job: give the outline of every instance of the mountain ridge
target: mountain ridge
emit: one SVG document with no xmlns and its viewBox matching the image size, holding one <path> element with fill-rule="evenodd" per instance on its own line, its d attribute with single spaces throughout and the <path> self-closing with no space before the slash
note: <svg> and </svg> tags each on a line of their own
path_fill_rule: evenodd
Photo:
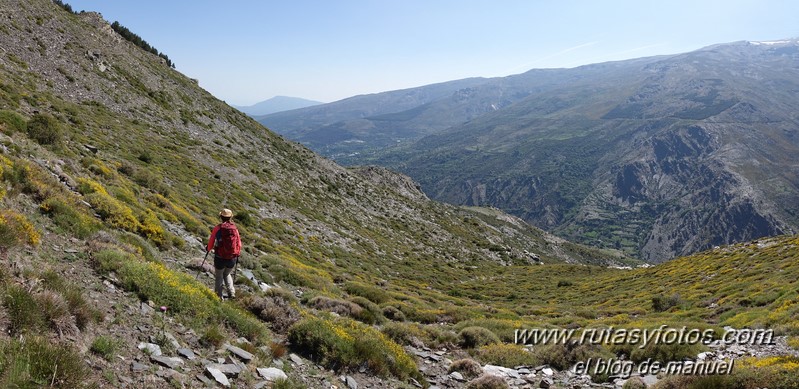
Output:
<svg viewBox="0 0 799 389">
<path fill-rule="evenodd" d="M 496 101 L 496 96 L 476 88 L 454 92 L 450 99 L 469 93 L 454 110 L 446 98 L 393 115 L 407 136 L 401 139 L 390 126 L 365 126 L 360 144 L 334 137 L 345 122 L 326 124 L 315 139 L 276 127 L 281 132 L 345 164 L 378 164 L 402 171 L 417 180 L 432 198 L 456 204 L 497 206 L 537 226 L 585 243 L 618 248 L 649 261 L 661 261 L 718 245 L 797 230 L 795 203 L 798 186 L 790 156 L 798 150 L 793 134 L 796 121 L 792 88 L 796 85 L 796 40 L 771 45 L 755 44 L 746 41 L 714 45 L 688 53 L 525 73 L 530 79 L 507 89 L 526 91 L 501 109 L 487 110 L 468 120 L 451 121 L 449 127 L 426 132 L 412 130 L 430 121 L 418 112 L 439 110 L 445 114 L 474 107 L 474 101 Z M 619 212 L 629 219 L 625 226 L 615 222 Z M 344 135 L 358 139 L 356 131 L 344 131 Z M 515 76 L 500 80 L 512 84 Z M 391 135 L 394 143 L 380 140 Z"/>
<path fill-rule="evenodd" d="M 251 105 L 245 106 L 231 105 L 235 108 L 255 118 L 269 114 L 323 104 L 322 102 L 297 97 L 283 96 L 275 96 L 268 99 Z"/>
</svg>

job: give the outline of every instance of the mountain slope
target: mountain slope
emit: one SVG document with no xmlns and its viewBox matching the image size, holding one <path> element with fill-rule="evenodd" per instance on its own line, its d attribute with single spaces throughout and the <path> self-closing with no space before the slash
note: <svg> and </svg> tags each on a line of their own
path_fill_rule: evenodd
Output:
<svg viewBox="0 0 799 389">
<path fill-rule="evenodd" d="M 357 341 L 377 342 L 378 350 L 368 355 L 339 354 L 331 360 L 295 341 L 293 350 L 316 358 L 327 367 L 351 368 L 388 359 L 409 362 L 389 371 L 396 385 L 413 377 L 424 381 L 407 352 L 369 325 L 390 315 L 418 322 L 453 321 L 492 313 L 491 307 L 472 303 L 451 293 L 453 280 L 466 278 L 477 269 L 488 272 L 515 264 L 573 262 L 617 264 L 630 262 L 622 255 L 565 242 L 500 212 L 460 208 L 431 201 L 406 177 L 378 168 L 346 169 L 272 133 L 247 116 L 216 99 L 158 57 L 124 40 L 96 13 L 71 14 L 48 0 L 6 2 L 0 13 L 0 110 L 2 189 L 0 216 L 0 255 L 15 266 L 1 273 L 3 298 L 0 302 L 0 350 L 11 359 L 0 359 L 0 386 L 18 386 L 45 379 L 26 369 L 8 370 L 20 347 L 52 347 L 80 365 L 83 357 L 106 370 L 103 376 L 75 368 L 75 376 L 51 371 L 55 387 L 75 387 L 77 382 L 112 387 L 130 379 L 132 359 L 152 370 L 159 363 L 135 347 L 140 341 L 163 341 L 166 309 L 180 345 L 188 345 L 205 359 L 216 359 L 221 339 L 248 339 L 235 343 L 252 351 L 275 344 L 275 357 L 282 357 L 289 335 L 317 325 L 334 326 L 341 332 L 358 331 Z M 249 271 L 253 278 L 238 278 L 241 301 L 221 301 L 208 289 L 206 276 L 199 280 L 203 242 L 221 207 L 233 208 L 245 244 L 239 272 Z M 199 359 L 187 367 L 188 376 L 136 374 L 136 381 L 144 386 L 189 385 L 204 367 Z M 45 311 L 57 319 L 54 329 L 27 321 L 17 299 L 29 305 L 40 299 L 56 299 Z M 335 317 L 317 295 L 360 313 L 359 320 Z M 264 313 L 264 304 L 279 304 L 280 314 L 271 316 Z M 258 379 L 253 365 L 243 376 L 244 385 Z M 273 357 L 261 350 L 256 362 L 270 364 Z M 352 348 L 356 338 L 348 334 L 338 342 Z M 364 298 L 385 295 L 382 308 Z M 166 306 L 160 317 L 144 306 Z M 70 317 L 88 317 L 73 329 Z M 59 366 L 59 361 L 43 360 L 42 365 Z M 88 351 L 97 338 L 100 351 Z M 262 292 L 260 284 L 272 286 L 272 292 Z"/>
<path fill-rule="evenodd" d="M 266 385 L 261 372 L 285 371 L 290 379 L 275 386 L 328 388 L 340 378 L 373 387 L 425 387 L 427 379 L 457 387 L 465 384 L 451 376 L 443 359 L 474 357 L 480 365 L 549 365 L 564 370 L 580 356 L 564 348 L 535 347 L 533 353 L 511 344 L 474 345 L 468 339 L 510 342 L 514 329 L 533 326 L 672 326 L 765 325 L 788 334 L 797 334 L 797 238 L 785 237 L 721 249 L 655 267 L 626 270 L 584 264 L 626 262 L 620 255 L 565 242 L 496 209 L 451 207 L 429 200 L 408 177 L 375 167 L 345 169 L 271 133 L 251 119 L 220 102 L 158 58 L 122 40 L 97 13 L 74 15 L 45 0 L 10 1 L 0 9 L 0 171 L 0 257 L 8 264 L 0 270 L 0 387 L 206 387 L 222 367 L 237 388 Z M 219 300 L 208 287 L 212 279 L 202 267 L 203 241 L 220 207 L 232 208 L 244 239 L 235 300 Z M 755 387 L 791 387 L 775 378 L 797 376 L 796 362 L 789 358 L 752 361 L 732 378 Z M 674 358 L 692 357 L 684 348 L 636 352 L 636 357 L 648 358 L 671 352 Z M 664 310 L 651 306 L 665 295 L 677 303 Z M 608 355 L 612 350 L 580 349 L 590 355 Z M 539 387 L 545 377 L 526 374 Z M 574 379 L 566 372 L 557 372 L 559 381 Z M 782 347 L 765 355 L 791 354 Z"/>
<path fill-rule="evenodd" d="M 324 143 L 335 124 L 319 127 L 317 139 L 296 138 L 346 164 L 378 163 L 405 172 L 421 183 L 423 188 L 432 198 L 456 204 L 496 206 L 540 227 L 584 243 L 617 248 L 648 261 L 661 261 L 714 246 L 792 231 L 799 226 L 795 204 L 799 187 L 794 159 L 799 143 L 795 135 L 797 125 L 795 92 L 799 83 L 797 41 L 769 44 L 743 42 L 714 46 L 681 55 L 614 62 L 503 78 L 503 82 L 528 91 L 510 104 L 431 132 L 420 140 L 387 148 L 374 143 L 372 153 L 344 155 L 335 151 L 346 146 Z M 442 107 L 434 119 L 417 115 L 407 123 L 406 133 L 421 137 L 425 131 L 413 131 L 469 107 L 469 103 L 453 108 L 443 99 L 405 112 Z M 373 139 L 391 133 L 378 125 L 368 129 Z M 475 93 L 474 100 L 491 99 L 491 93 Z"/>
<path fill-rule="evenodd" d="M 313 106 L 316 105 L 323 104 L 321 102 L 294 97 L 282 96 L 276 96 L 271 98 L 249 106 L 232 106 L 249 115 L 249 116 L 255 117 L 285 111 Z"/>
</svg>

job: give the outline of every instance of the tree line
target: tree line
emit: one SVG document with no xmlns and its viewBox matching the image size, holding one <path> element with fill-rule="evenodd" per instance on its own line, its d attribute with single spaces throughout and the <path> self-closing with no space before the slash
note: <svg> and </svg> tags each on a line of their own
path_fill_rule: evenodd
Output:
<svg viewBox="0 0 799 389">
<path fill-rule="evenodd" d="M 153 47 L 139 36 L 120 24 L 117 20 L 111 26 L 113 30 L 127 40 L 146 51 L 150 52 L 164 59 L 168 66 L 175 69 L 175 64 L 169 59 L 167 55 L 159 51 L 154 47 Z M 53 0 L 53 3 L 59 6 L 70 13 L 77 14 L 69 4 L 59 0 Z"/>
</svg>

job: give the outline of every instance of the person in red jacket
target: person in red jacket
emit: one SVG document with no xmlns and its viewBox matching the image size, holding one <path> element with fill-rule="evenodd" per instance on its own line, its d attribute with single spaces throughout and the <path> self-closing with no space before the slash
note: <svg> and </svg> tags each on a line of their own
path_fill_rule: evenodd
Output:
<svg viewBox="0 0 799 389">
<path fill-rule="evenodd" d="M 213 248 L 214 252 L 215 282 L 215 292 L 220 298 L 223 298 L 223 283 L 228 292 L 228 298 L 235 298 L 235 290 L 231 274 L 238 260 L 241 249 L 241 242 L 239 233 L 237 228 L 231 220 L 233 214 L 230 209 L 224 209 L 218 214 L 222 222 L 214 227 L 210 235 L 207 246 L 206 251 L 210 252 Z"/>
</svg>

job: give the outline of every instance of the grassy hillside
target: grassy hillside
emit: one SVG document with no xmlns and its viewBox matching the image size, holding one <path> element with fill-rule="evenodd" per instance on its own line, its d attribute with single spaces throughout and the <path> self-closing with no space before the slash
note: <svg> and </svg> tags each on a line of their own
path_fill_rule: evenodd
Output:
<svg viewBox="0 0 799 389">
<path fill-rule="evenodd" d="M 319 375 L 334 381 L 335 373 L 363 370 L 398 387 L 425 381 L 407 344 L 469 349 L 482 363 L 495 362 L 505 352 L 523 356 L 525 362 L 550 362 L 559 351 L 481 348 L 469 341 L 471 332 L 506 340 L 517 326 L 633 325 L 675 323 L 766 325 L 794 335 L 797 270 L 789 262 L 796 257 L 796 238 L 777 238 L 764 247 L 733 247 L 649 269 L 623 270 L 594 266 L 637 263 L 618 254 L 566 242 L 494 209 L 460 208 L 429 201 L 409 178 L 376 168 L 344 169 L 277 135 L 216 99 L 154 55 L 123 40 L 96 14 L 75 15 L 45 0 L 10 2 L 0 18 L 0 178 L 0 257 L 9 265 L 3 269 L 0 308 L 0 387 L 117 387 L 131 380 L 144 387 L 200 385 L 195 379 L 202 362 L 185 361 L 187 374 L 164 374 L 137 345 L 153 341 L 175 355 L 167 332 L 208 360 L 229 355 L 218 351 L 227 340 L 255 354 L 254 361 L 236 380 L 236 386 L 249 387 L 258 381 L 256 369 L 295 351 L 321 365 Z M 201 269 L 203 242 L 221 207 L 233 208 L 244 242 L 236 300 L 221 301 L 208 289 L 209 279 Z M 680 293 L 679 304 L 661 312 L 652 311 L 652 299 Z M 768 291 L 753 266 L 781 271 Z M 287 368 L 290 378 L 283 387 L 321 384 Z M 725 263 L 726 258 L 746 258 L 746 265 Z M 132 378 L 137 363 L 152 363 Z M 706 282 L 703 277 L 717 277 L 719 283 Z M 762 321 L 759 312 L 775 313 Z M 260 281 L 274 287 L 263 291 Z"/>
</svg>

